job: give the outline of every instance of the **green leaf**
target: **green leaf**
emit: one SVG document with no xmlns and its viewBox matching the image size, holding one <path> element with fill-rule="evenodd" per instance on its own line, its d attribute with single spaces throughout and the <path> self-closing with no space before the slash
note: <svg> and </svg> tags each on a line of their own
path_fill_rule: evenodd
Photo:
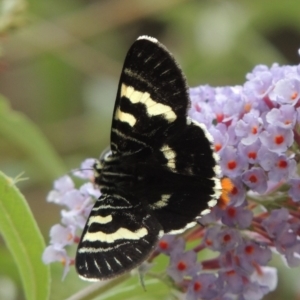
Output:
<svg viewBox="0 0 300 300">
<path fill-rule="evenodd" d="M 26 297 L 26 299 L 35 300 L 45 300 L 49 298 L 50 280 L 50 271 L 49 266 L 44 265 L 41 258 L 43 250 L 45 249 L 45 242 L 36 223 L 31 211 L 24 197 L 15 185 L 13 180 L 0 172 L 0 231 L 10 252 L 14 258 L 20 274 Z"/>
<path fill-rule="evenodd" d="M 0 95 L 0 136 L 2 136 L 17 146 L 17 148 L 24 151 L 36 166 L 38 166 L 51 180 L 66 173 L 63 162 L 56 153 L 54 149 L 44 135 L 36 125 L 22 113 L 11 110 L 6 99 Z"/>
</svg>

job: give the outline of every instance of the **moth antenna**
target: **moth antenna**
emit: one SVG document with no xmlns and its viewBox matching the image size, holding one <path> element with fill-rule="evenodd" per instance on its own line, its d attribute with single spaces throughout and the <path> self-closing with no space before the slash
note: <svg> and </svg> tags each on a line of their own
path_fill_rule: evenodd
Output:
<svg viewBox="0 0 300 300">
<path fill-rule="evenodd" d="M 78 171 L 93 170 L 93 168 L 92 168 L 75 168 L 77 169 L 73 169 L 67 173 L 69 173 Z"/>
</svg>

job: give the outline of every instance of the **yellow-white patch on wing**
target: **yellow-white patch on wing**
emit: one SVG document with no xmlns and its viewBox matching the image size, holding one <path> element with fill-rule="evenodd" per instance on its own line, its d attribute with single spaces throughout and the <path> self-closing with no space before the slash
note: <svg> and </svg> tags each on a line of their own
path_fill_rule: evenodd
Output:
<svg viewBox="0 0 300 300">
<path fill-rule="evenodd" d="M 151 205 L 150 204 L 150 208 L 155 209 L 159 209 L 164 207 L 168 205 L 168 201 L 171 196 L 171 194 L 164 194 L 162 195 L 160 200 Z"/>
<path fill-rule="evenodd" d="M 206 209 L 202 211 L 201 214 L 201 215 L 205 215 L 211 212 L 211 210 L 210 209 Z"/>
<path fill-rule="evenodd" d="M 213 200 L 208 201 L 208 205 L 209 207 L 213 207 L 217 204 L 217 200 L 215 199 L 211 199 Z"/>
<path fill-rule="evenodd" d="M 175 169 L 175 162 L 176 152 L 173 150 L 167 145 L 163 145 L 160 150 L 164 155 L 167 160 L 168 160 L 167 165 L 169 168 L 174 169 Z"/>
<path fill-rule="evenodd" d="M 97 215 L 99 216 L 90 216 L 90 218 L 88 219 L 88 223 L 89 227 L 92 223 L 105 224 L 106 224 L 112 221 L 112 216 L 110 215 L 104 217 Z"/>
<path fill-rule="evenodd" d="M 102 242 L 113 243 L 117 240 L 123 239 L 132 240 L 138 240 L 142 238 L 148 234 L 148 230 L 145 228 L 141 228 L 134 232 L 122 227 L 113 233 L 109 233 L 109 234 L 101 232 L 102 231 L 94 232 L 88 232 L 88 230 L 84 236 L 83 241 L 95 242 L 96 241 Z"/>
<path fill-rule="evenodd" d="M 119 107 L 118 107 L 115 113 L 114 119 L 119 120 L 119 121 L 128 123 L 131 127 L 133 127 L 137 121 L 135 117 L 131 114 L 121 111 Z"/>
<path fill-rule="evenodd" d="M 122 84 L 121 89 L 121 97 L 125 97 L 129 99 L 131 103 L 135 104 L 140 103 L 144 104 L 148 115 L 151 116 L 156 116 L 160 115 L 164 117 L 169 123 L 171 123 L 176 120 L 177 117 L 175 113 L 170 106 L 160 103 L 151 98 L 151 96 L 149 93 L 136 90 L 131 86 L 128 86 L 124 84 Z"/>
</svg>

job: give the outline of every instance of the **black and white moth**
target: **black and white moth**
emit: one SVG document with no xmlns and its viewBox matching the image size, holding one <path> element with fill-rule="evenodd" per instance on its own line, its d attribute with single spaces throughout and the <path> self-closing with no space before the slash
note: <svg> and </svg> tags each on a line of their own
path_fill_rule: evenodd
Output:
<svg viewBox="0 0 300 300">
<path fill-rule="evenodd" d="M 133 43 L 126 57 L 121 75 L 113 114 L 110 149 L 94 167 L 96 176 L 95 181 L 101 189 L 102 195 L 96 202 L 85 225 L 76 255 L 76 269 L 82 279 L 93 281 L 108 279 L 122 274 L 138 266 L 147 259 L 164 233 L 179 233 L 196 224 L 197 218 L 206 213 L 216 204 L 221 192 L 219 176 L 218 155 L 213 151 L 212 138 L 204 126 L 186 116 L 189 103 L 188 89 L 185 78 L 177 63 L 167 49 L 154 38 L 142 35 Z"/>
</svg>

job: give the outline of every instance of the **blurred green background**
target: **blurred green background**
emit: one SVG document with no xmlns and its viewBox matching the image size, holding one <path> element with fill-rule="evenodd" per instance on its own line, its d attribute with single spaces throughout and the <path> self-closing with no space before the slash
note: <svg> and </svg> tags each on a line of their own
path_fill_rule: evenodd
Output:
<svg viewBox="0 0 300 300">
<path fill-rule="evenodd" d="M 111 116 L 120 72 L 127 50 L 137 37 L 144 34 L 156 37 L 173 53 L 186 75 L 190 86 L 209 84 L 214 86 L 237 85 L 244 83 L 246 74 L 257 64 L 298 64 L 300 43 L 300 2 L 293 0 L 279 1 L 203 0 L 63 0 L 42 1 L 38 0 L 0 0 L 0 40 L 1 44 L 0 71 L 0 93 L 8 99 L 13 110 L 21 112 L 35 123 L 50 142 L 62 163 L 61 167 L 48 171 L 35 160 L 11 138 L 0 134 L 0 169 L 13 178 L 24 171 L 29 179 L 18 184 L 27 199 L 47 242 L 50 227 L 60 219 L 59 207 L 47 203 L 45 199 L 48 192 L 52 187 L 52 181 L 66 170 L 79 167 L 80 162 L 87 157 L 97 157 L 109 142 Z M 7 300 L 24 299 L 16 266 L 0 238 L 0 289 L 8 290 Z M 276 258 L 273 263 L 279 267 L 279 284 L 276 291 L 264 299 L 300 299 L 299 269 L 289 270 Z M 51 299 L 64 299 L 86 285 L 78 279 L 73 268 L 65 280 L 61 281 L 62 267 L 58 263 L 52 267 L 53 278 Z"/>
</svg>

